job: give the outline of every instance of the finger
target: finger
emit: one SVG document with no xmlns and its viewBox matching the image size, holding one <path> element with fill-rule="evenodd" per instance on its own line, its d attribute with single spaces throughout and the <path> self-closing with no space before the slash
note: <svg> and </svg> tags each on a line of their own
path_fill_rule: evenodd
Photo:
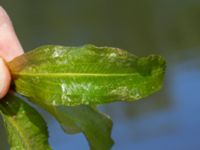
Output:
<svg viewBox="0 0 200 150">
<path fill-rule="evenodd" d="M 0 99 L 4 97 L 7 93 L 8 92 L 11 80 L 11 77 L 9 71 L 2 58 L 0 58 Z"/>
<path fill-rule="evenodd" d="M 23 50 L 17 37 L 14 30 L 11 22 L 5 10 L 0 6 L 0 56 L 6 60 L 6 61 L 10 61 L 11 60 L 15 57 L 21 55 L 23 52 Z"/>
</svg>

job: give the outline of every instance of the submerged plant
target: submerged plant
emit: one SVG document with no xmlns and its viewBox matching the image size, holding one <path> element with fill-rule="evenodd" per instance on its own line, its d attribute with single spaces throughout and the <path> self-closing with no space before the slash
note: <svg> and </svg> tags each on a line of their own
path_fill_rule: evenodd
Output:
<svg viewBox="0 0 200 150">
<path fill-rule="evenodd" d="M 90 149 L 95 150 L 110 150 L 114 142 L 111 137 L 112 123 L 111 119 L 96 108 L 97 105 L 118 101 L 122 101 L 127 102 L 137 100 L 145 97 L 161 89 L 164 76 L 165 66 L 165 61 L 161 56 L 153 55 L 145 57 L 138 57 L 126 51 L 117 48 L 105 47 L 97 47 L 93 45 L 86 45 L 79 47 L 69 47 L 48 45 L 37 48 L 18 57 L 7 64 L 12 75 L 13 83 L 11 91 L 0 104 L 0 110 L 8 134 L 8 138 L 11 149 L 22 150 L 34 150 L 37 146 L 37 150 L 44 150 L 51 149 L 48 143 L 48 134 L 46 125 L 43 119 L 37 111 L 19 97 L 19 93 L 24 96 L 29 100 L 47 111 L 56 118 L 66 133 L 73 134 L 81 132 L 85 135 L 89 143 Z"/>
</svg>

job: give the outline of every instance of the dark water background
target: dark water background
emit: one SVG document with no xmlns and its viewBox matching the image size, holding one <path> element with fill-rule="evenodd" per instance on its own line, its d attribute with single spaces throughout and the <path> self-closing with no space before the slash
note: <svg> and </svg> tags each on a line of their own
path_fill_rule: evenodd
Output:
<svg viewBox="0 0 200 150">
<path fill-rule="evenodd" d="M 167 61 L 167 69 L 164 87 L 160 92 L 142 100 L 130 103 L 113 103 L 101 108 L 112 117 L 114 122 L 113 137 L 116 143 L 112 150 L 200 150 L 200 51 L 200 0 L 126 0 L 122 1 L 118 0 L 20 0 L 0 0 L 0 4 L 7 10 L 13 21 L 18 36 L 25 50 L 27 51 L 44 44 L 79 45 L 90 43 L 100 46 L 111 46 L 126 49 L 135 54 L 141 56 L 151 54 L 159 54 L 165 57 Z M 45 113 L 48 122 L 50 133 L 50 142 L 55 150 L 88 150 L 87 142 L 82 134 L 74 135 L 67 135 L 62 132 L 58 124 L 50 117 Z M 0 129 L 0 149 L 3 150 L 8 146 L 5 143 L 4 131 Z"/>
</svg>

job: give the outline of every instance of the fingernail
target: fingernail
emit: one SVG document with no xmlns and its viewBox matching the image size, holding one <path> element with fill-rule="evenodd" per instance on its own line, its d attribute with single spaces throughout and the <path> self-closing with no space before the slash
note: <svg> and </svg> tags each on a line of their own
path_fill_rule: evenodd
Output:
<svg viewBox="0 0 200 150">
<path fill-rule="evenodd" d="M 1 57 L 0 60 L 0 99 L 4 97 L 7 93 L 9 88 L 11 79 L 9 71 L 6 65 L 5 64 L 3 59 Z"/>
<path fill-rule="evenodd" d="M 0 59 L 0 98 L 2 98 L 2 93 L 4 86 L 4 74 L 2 64 L 3 66 L 3 61 L 1 57 Z"/>
</svg>

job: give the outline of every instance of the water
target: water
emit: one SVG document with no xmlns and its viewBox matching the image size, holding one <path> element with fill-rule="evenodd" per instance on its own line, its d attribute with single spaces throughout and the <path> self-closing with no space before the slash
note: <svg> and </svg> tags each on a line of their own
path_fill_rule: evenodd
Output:
<svg viewBox="0 0 200 150">
<path fill-rule="evenodd" d="M 112 0 L 89 0 L 83 1 L 79 0 L 75 1 L 69 0 L 51 1 L 23 0 L 19 1 L 5 0 L 1 0 L 0 4 L 4 6 L 8 11 L 12 19 L 19 37 L 26 51 L 45 44 L 80 45 L 90 43 L 100 46 L 112 46 L 126 49 L 140 56 L 151 54 L 159 54 L 165 57 L 167 61 L 167 66 L 165 82 L 163 89 L 159 92 L 145 99 L 131 103 L 114 103 L 101 108 L 112 117 L 114 122 L 113 135 L 116 144 L 114 145 L 113 150 L 131 150 L 135 149 L 140 150 L 189 150 L 200 150 L 200 117 L 197 116 L 200 114 L 200 91 L 200 27 L 200 1 L 196 0 L 152 0 L 134 1 L 130 0 L 126 1 Z M 75 149 L 76 150 L 85 150 L 89 148 L 83 134 L 73 135 L 67 135 L 62 132 L 58 124 L 48 114 L 42 113 L 47 119 L 49 125 L 50 135 L 50 142 L 55 150 Z M 0 130 L 2 135 L 4 131 Z"/>
</svg>

